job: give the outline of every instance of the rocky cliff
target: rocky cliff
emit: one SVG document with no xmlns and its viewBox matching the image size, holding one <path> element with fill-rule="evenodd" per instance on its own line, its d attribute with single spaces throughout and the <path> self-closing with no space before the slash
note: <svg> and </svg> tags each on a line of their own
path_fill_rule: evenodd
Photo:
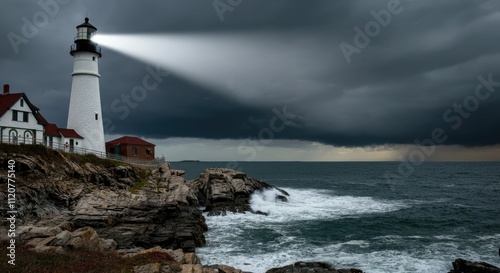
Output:
<svg viewBox="0 0 500 273">
<path fill-rule="evenodd" d="M 207 228 L 203 216 L 197 208 L 197 197 L 186 184 L 184 178 L 166 164 L 157 169 L 147 171 L 90 156 L 80 156 L 64 154 L 54 151 L 35 148 L 35 152 L 22 154 L 10 153 L 0 153 L 0 162 L 4 168 L 11 159 L 16 161 L 16 205 L 18 212 L 18 224 L 39 227 L 56 226 L 67 221 L 76 228 L 91 227 L 97 231 L 102 238 L 115 240 L 119 248 L 160 246 L 166 248 L 181 248 L 187 251 L 194 251 L 195 246 L 201 246 L 206 242 L 203 234 Z M 0 179 L 0 200 L 3 204 L 6 199 L 6 175 Z"/>
</svg>

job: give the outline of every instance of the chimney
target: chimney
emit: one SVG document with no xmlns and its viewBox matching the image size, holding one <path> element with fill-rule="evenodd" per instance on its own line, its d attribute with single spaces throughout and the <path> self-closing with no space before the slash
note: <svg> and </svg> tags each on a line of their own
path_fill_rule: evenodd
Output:
<svg viewBox="0 0 500 273">
<path fill-rule="evenodd" d="M 3 94 L 9 94 L 10 88 L 8 84 L 5 84 L 3 87 Z"/>
</svg>

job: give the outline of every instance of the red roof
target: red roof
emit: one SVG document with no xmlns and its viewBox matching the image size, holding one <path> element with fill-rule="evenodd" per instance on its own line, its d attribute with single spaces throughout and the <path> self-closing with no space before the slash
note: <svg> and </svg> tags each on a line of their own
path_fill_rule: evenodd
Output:
<svg viewBox="0 0 500 273">
<path fill-rule="evenodd" d="M 59 133 L 63 136 L 69 138 L 76 138 L 83 139 L 83 137 L 78 134 L 74 129 L 69 129 L 59 128 Z"/>
<path fill-rule="evenodd" d="M 40 122 L 38 123 L 44 124 L 48 124 L 48 121 L 38 112 L 37 111 L 35 115 L 36 119 Z"/>
<path fill-rule="evenodd" d="M 0 117 L 4 115 L 20 98 L 24 96 L 24 93 L 18 93 L 14 94 L 4 94 L 0 95 Z"/>
<path fill-rule="evenodd" d="M 60 137 L 59 130 L 59 128 L 54 124 L 48 124 L 44 126 L 44 135 L 49 136 L 51 136 Z"/>
<path fill-rule="evenodd" d="M 75 130 L 71 129 L 62 128 L 58 128 L 56 124 L 48 124 L 44 126 L 44 135 L 47 136 L 61 137 L 62 136 L 69 138 L 76 138 L 83 139 L 83 137 L 78 134 Z"/>
<path fill-rule="evenodd" d="M 156 145 L 141 139 L 136 137 L 130 136 L 125 136 L 108 142 L 106 142 L 106 145 L 110 144 L 111 145 L 127 144 L 138 145 L 152 146 L 156 146 Z"/>
<path fill-rule="evenodd" d="M 38 112 L 39 108 L 32 104 L 24 93 L 12 93 L 14 94 L 8 93 L 10 94 L 1 94 L 0 97 L 0 117 L 4 115 L 19 99 L 23 98 L 26 102 L 30 108 L 30 109 L 37 120 L 39 124 L 48 124 L 48 123 L 44 117 Z"/>
</svg>

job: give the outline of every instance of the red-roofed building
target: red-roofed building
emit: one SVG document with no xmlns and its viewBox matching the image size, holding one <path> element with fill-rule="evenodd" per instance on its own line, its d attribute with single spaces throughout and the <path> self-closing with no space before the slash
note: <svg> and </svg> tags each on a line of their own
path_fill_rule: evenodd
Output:
<svg viewBox="0 0 500 273">
<path fill-rule="evenodd" d="M 33 144 L 40 143 L 52 148 L 63 148 L 72 151 L 80 146 L 84 138 L 72 129 L 59 128 L 54 124 L 50 124 L 41 114 L 38 107 L 30 102 L 25 93 L 10 93 L 9 85 L 4 85 L 2 94 L 0 94 L 0 142 L 7 143 L 18 144 L 22 143 L 27 144 Z"/>
<path fill-rule="evenodd" d="M 83 137 L 78 134 L 75 130 L 71 129 L 59 128 L 54 124 L 48 124 L 44 126 L 44 142 L 48 147 L 53 148 L 63 148 L 68 151 L 73 152 L 75 149 L 80 147 L 83 140 Z"/>
<path fill-rule="evenodd" d="M 155 160 L 155 147 L 156 145 L 136 137 L 130 136 L 126 136 L 107 142 L 106 143 L 106 154 L 114 154 L 123 156 L 149 160 Z"/>
<path fill-rule="evenodd" d="M 8 85 L 4 85 L 3 92 L 0 96 L 0 142 L 34 144 L 39 140 L 39 141 L 43 140 L 44 126 L 48 123 L 41 115 L 38 108 L 32 104 L 24 93 L 19 93 L 11 94 Z"/>
</svg>

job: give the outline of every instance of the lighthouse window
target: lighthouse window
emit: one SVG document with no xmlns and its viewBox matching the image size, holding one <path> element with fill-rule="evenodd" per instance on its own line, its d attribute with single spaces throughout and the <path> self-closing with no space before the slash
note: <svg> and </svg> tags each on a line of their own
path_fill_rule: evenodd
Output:
<svg viewBox="0 0 500 273">
<path fill-rule="evenodd" d="M 96 112 L 95 116 L 95 120 L 98 120 L 98 114 Z"/>
<path fill-rule="evenodd" d="M 96 57 L 92 57 L 93 61 L 97 60 L 96 59 Z"/>
</svg>

